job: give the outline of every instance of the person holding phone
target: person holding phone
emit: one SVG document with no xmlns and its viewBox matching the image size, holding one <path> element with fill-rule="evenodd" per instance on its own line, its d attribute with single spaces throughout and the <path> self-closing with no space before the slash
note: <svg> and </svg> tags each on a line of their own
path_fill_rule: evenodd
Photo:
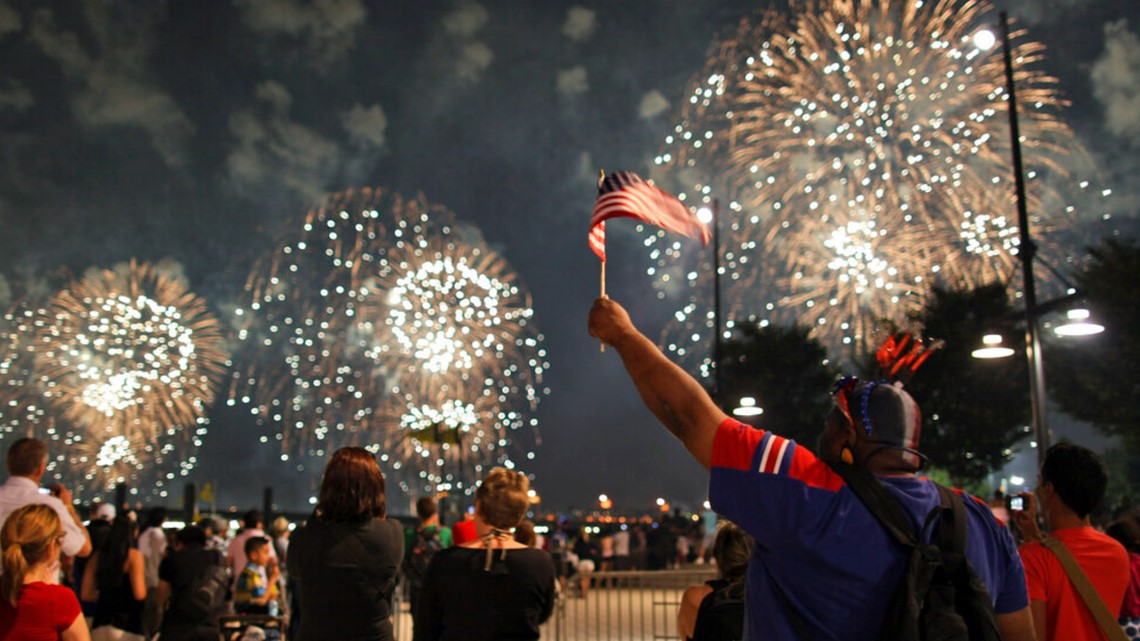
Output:
<svg viewBox="0 0 1140 641">
<path fill-rule="evenodd" d="M 26 505 L 41 504 L 51 507 L 59 517 L 64 530 L 62 545 L 63 554 L 69 556 L 88 557 L 92 550 L 89 534 L 73 505 L 71 492 L 61 485 L 55 485 L 45 493 L 46 488 L 39 488 L 46 470 L 48 451 L 45 443 L 35 438 L 21 438 L 13 443 L 8 449 L 6 461 L 9 477 L 0 488 L 0 525 L 16 510 Z"/>
<path fill-rule="evenodd" d="M 1025 541 L 1019 550 L 1024 565 L 1031 611 L 1038 641 L 1059 641 L 1102 638 L 1100 626 L 1088 608 L 1037 524 L 1037 507 L 1043 512 L 1052 546 L 1059 543 L 1074 559 L 1114 618 L 1119 616 L 1129 581 L 1129 561 L 1127 552 L 1121 544 L 1092 527 L 1090 516 L 1100 503 L 1107 487 L 1107 473 L 1099 457 L 1089 449 L 1070 443 L 1059 443 L 1049 448 L 1040 469 L 1036 493 L 1025 492 L 1015 497 L 1022 499 L 1021 509 L 1013 511 L 1014 520 Z"/>
</svg>

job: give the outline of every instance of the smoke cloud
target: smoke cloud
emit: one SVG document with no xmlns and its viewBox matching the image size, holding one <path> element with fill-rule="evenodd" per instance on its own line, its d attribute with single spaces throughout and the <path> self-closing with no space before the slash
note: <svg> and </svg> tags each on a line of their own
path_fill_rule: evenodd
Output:
<svg viewBox="0 0 1140 641">
<path fill-rule="evenodd" d="M 3 2 L 0 2 L 0 38 L 10 33 L 19 31 L 22 27 L 22 22 L 19 13 Z"/>
<path fill-rule="evenodd" d="M 343 60 L 356 44 L 357 35 L 366 20 L 367 13 L 362 0 L 319 0 L 315 2 L 304 0 L 238 0 L 237 4 L 242 13 L 243 22 L 255 33 L 268 39 L 286 39 L 300 43 L 306 57 L 314 66 L 325 67 Z"/>
<path fill-rule="evenodd" d="M 561 33 L 574 42 L 579 43 L 588 41 L 594 34 L 597 24 L 595 11 L 582 7 L 577 6 L 569 8 Z"/>
<path fill-rule="evenodd" d="M 267 81 L 259 84 L 255 90 L 256 106 L 231 115 L 228 129 L 237 141 L 226 160 L 229 177 L 238 191 L 249 192 L 278 185 L 307 199 L 314 199 L 320 196 L 337 170 L 340 152 L 339 146 L 319 133 L 292 120 L 290 116 L 292 97 L 285 86 L 275 81 Z"/>
<path fill-rule="evenodd" d="M 451 45 L 454 61 L 454 72 L 459 79 L 465 82 L 474 84 L 480 80 L 483 72 L 488 69 L 494 58 L 493 50 L 485 42 L 475 39 L 477 35 L 489 21 L 489 12 L 481 5 L 474 2 L 463 2 L 442 19 L 443 31 L 454 39 Z"/>
<path fill-rule="evenodd" d="M 357 103 L 349 110 L 341 114 L 341 123 L 353 144 L 359 147 L 371 147 L 378 148 L 383 147 L 385 143 L 388 120 L 381 106 L 377 104 L 367 107 Z"/>
<path fill-rule="evenodd" d="M 556 85 L 556 89 L 559 94 L 568 97 L 583 94 L 589 91 L 589 86 L 587 72 L 584 66 L 579 65 L 570 69 L 558 71 Z"/>
<path fill-rule="evenodd" d="M 87 20 L 94 42 L 86 46 L 75 33 L 58 28 L 50 12 L 40 11 L 33 16 L 30 38 L 48 56 L 58 63 L 73 91 L 70 97 L 72 114 L 76 121 L 91 133 L 126 128 L 140 128 L 148 134 L 152 145 L 168 166 L 178 167 L 184 164 L 186 142 L 196 129 L 173 97 L 157 84 L 146 69 L 138 63 L 147 58 L 154 45 L 154 33 L 165 17 L 157 8 L 138 11 L 114 4 L 86 3 Z"/>
<path fill-rule="evenodd" d="M 1129 30 L 1125 20 L 1105 24 L 1105 53 L 1092 65 L 1091 76 L 1094 95 L 1105 109 L 1105 127 L 1114 135 L 1125 138 L 1135 145 L 1140 143 L 1140 38 Z"/>
<path fill-rule="evenodd" d="M 651 90 L 643 95 L 638 108 L 639 116 L 644 119 L 652 119 L 668 110 L 669 104 L 663 95 L 657 90 Z"/>
<path fill-rule="evenodd" d="M 8 110 L 18 112 L 23 112 L 35 105 L 35 100 L 32 94 L 22 82 L 15 80 L 0 80 L 0 112 Z"/>
</svg>

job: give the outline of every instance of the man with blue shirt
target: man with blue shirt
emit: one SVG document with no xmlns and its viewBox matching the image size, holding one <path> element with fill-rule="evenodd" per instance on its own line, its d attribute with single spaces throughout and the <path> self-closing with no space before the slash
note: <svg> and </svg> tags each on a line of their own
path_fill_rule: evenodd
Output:
<svg viewBox="0 0 1140 641">
<path fill-rule="evenodd" d="M 634 327 L 623 307 L 605 297 L 595 301 L 589 320 L 590 333 L 616 349 L 646 406 L 710 473 L 711 507 L 746 530 L 756 541 L 747 579 L 746 639 L 797 640 L 795 618 L 812 641 L 869 641 L 877 638 L 890 600 L 903 579 L 910 553 L 897 545 L 849 487 L 825 461 L 848 461 L 870 470 L 897 497 L 920 532 L 926 515 L 941 502 L 935 484 L 914 476 L 919 467 L 917 405 L 899 386 L 846 379 L 834 395 L 836 407 L 829 415 L 819 442 L 818 456 L 788 439 L 733 421 L 716 406 L 699 383 L 672 362 Z M 1000 635 L 1006 641 L 1023 641 L 1035 638 L 1022 567 L 1009 532 L 996 521 L 985 504 L 965 496 L 968 518 L 967 557 L 990 591 Z"/>
</svg>

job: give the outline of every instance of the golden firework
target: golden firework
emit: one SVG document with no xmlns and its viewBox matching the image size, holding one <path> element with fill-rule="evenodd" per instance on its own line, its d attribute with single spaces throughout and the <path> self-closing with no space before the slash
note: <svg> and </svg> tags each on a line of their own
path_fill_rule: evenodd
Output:
<svg viewBox="0 0 1140 641">
<path fill-rule="evenodd" d="M 399 416 L 384 408 L 408 389 L 464 389 L 456 402 L 481 406 L 490 418 L 503 413 L 530 417 L 537 405 L 546 364 L 541 334 L 535 329 L 529 295 L 505 260 L 490 248 L 472 228 L 460 225 L 452 213 L 419 197 L 407 199 L 378 188 L 332 194 L 281 238 L 280 247 L 255 268 L 248 281 L 249 303 L 236 311 L 246 366 L 234 376 L 230 403 L 248 403 L 256 417 L 277 427 L 284 457 L 319 456 L 343 444 L 357 443 L 401 449 L 404 437 Z M 534 420 L 522 420 L 504 429 L 535 429 Z"/>
<path fill-rule="evenodd" d="M 987 3 L 968 0 L 808 0 L 793 3 L 788 11 L 769 10 L 745 20 L 719 44 L 696 80 L 656 163 L 676 185 L 682 199 L 695 207 L 721 200 L 722 269 L 728 330 L 738 321 L 797 322 L 814 328 L 815 334 L 833 346 L 863 342 L 878 318 L 901 318 L 920 303 L 929 281 L 976 284 L 1008 279 L 1018 264 L 1019 239 L 1014 205 L 1004 70 L 999 49 L 985 49 L 974 37 L 998 21 Z M 1045 256 L 1057 265 L 1067 262 L 1056 233 L 1069 219 L 1071 195 L 1055 187 L 1083 150 L 1059 115 L 1065 103 L 1058 94 L 1056 80 L 1037 69 L 1044 49 L 1018 32 L 1012 34 L 1022 133 L 1034 233 Z M 706 354 L 711 320 L 711 269 L 694 261 L 683 264 L 677 243 L 656 232 L 646 239 L 662 296 L 685 300 L 663 340 L 678 355 Z"/>
<path fill-rule="evenodd" d="M 53 478 L 63 482 L 80 497 L 89 497 L 125 481 L 134 493 L 165 495 L 168 481 L 187 475 L 196 463 L 196 453 L 208 424 L 205 412 L 213 402 L 230 358 L 223 344 L 222 328 L 201 298 L 190 292 L 181 280 L 167 276 L 151 265 L 132 261 L 115 269 L 98 271 L 70 283 L 44 301 L 23 300 L 5 315 L 6 348 L 0 352 L 0 425 L 5 435 L 38 437 L 52 444 L 48 472 Z"/>
</svg>

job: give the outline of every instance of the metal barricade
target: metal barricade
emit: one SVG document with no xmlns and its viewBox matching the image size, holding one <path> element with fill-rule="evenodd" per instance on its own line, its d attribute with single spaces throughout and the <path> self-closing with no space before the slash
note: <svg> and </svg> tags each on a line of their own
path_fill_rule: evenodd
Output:
<svg viewBox="0 0 1140 641">
<path fill-rule="evenodd" d="M 716 577 L 715 566 L 695 566 L 687 569 L 651 571 L 597 571 L 590 574 L 570 577 L 559 595 L 551 618 L 542 626 L 541 639 L 551 641 L 678 641 L 676 619 L 682 595 L 687 587 L 703 583 Z M 396 638 L 400 641 L 410 641 L 412 637 L 412 620 L 406 602 L 398 596 L 394 607 L 394 623 Z M 586 576 L 589 580 L 583 591 Z"/>
</svg>

